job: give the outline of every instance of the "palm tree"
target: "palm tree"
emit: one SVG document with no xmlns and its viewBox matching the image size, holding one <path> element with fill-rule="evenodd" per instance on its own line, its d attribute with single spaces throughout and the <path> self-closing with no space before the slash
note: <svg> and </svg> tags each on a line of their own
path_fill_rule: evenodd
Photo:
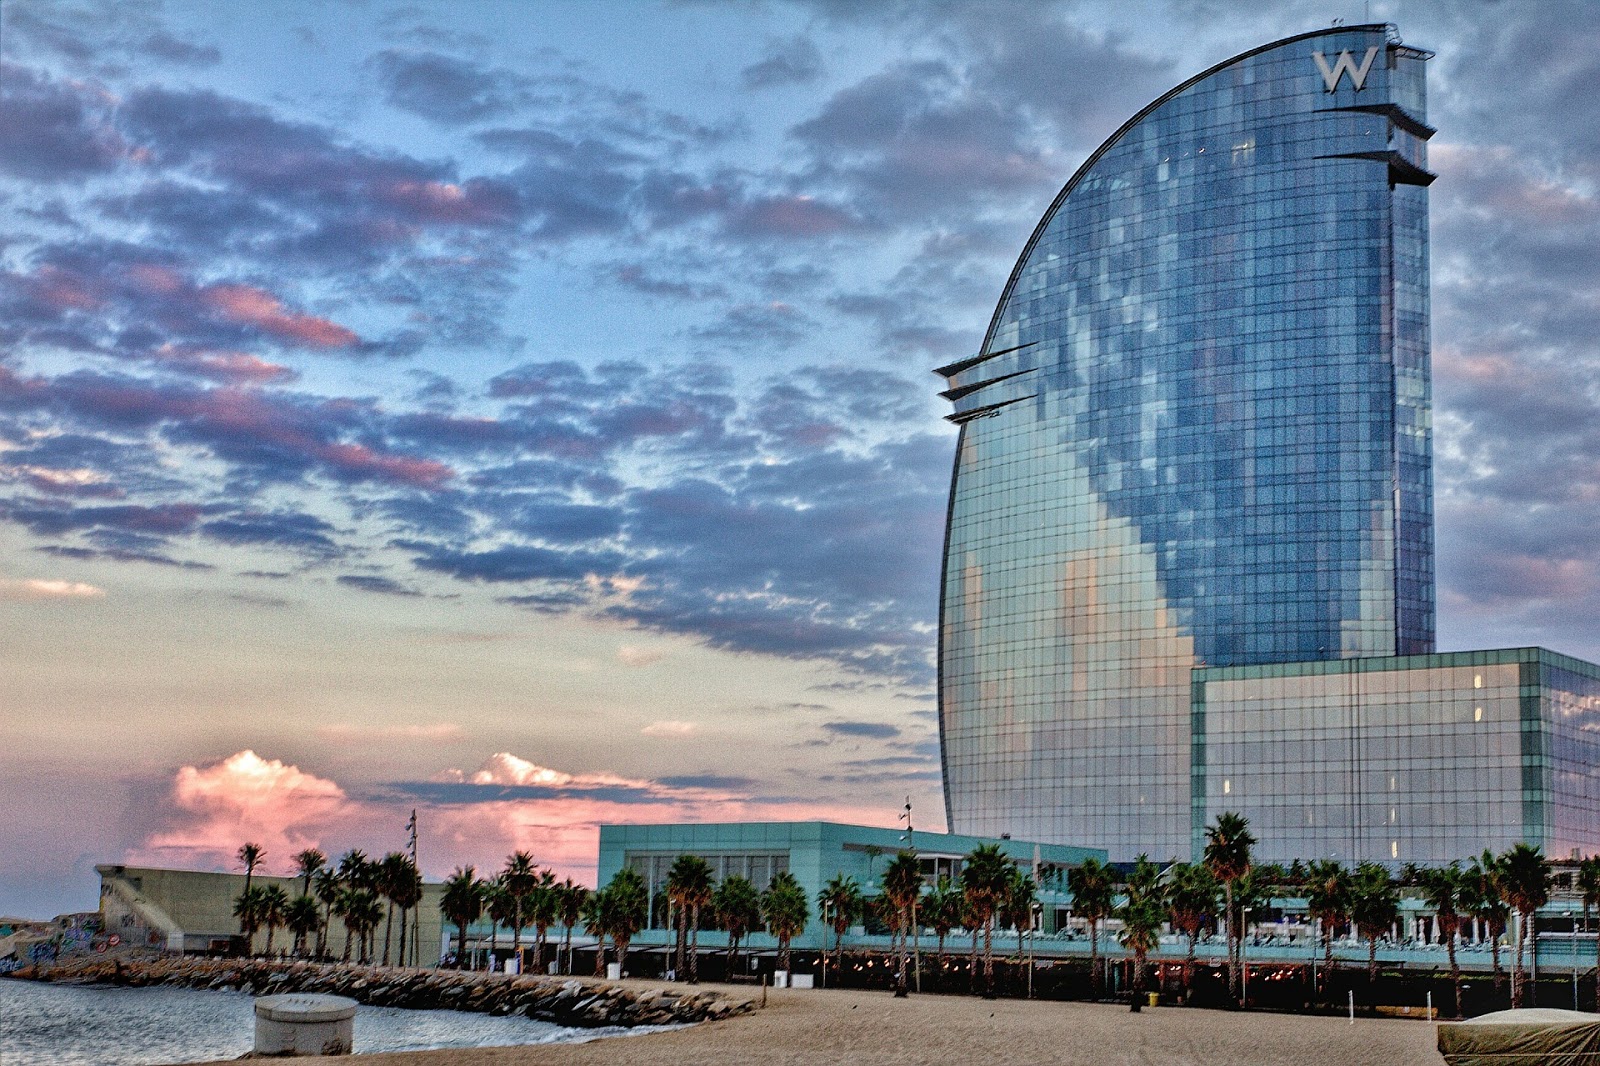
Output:
<svg viewBox="0 0 1600 1066">
<path fill-rule="evenodd" d="M 317 900 L 307 895 L 301 895 L 290 903 L 285 913 L 285 925 L 295 936 L 293 951 L 296 956 L 302 956 L 306 953 L 307 941 L 311 934 L 319 931 L 321 926 L 321 913 Z"/>
<path fill-rule="evenodd" d="M 633 869 L 625 867 L 615 874 L 603 893 L 603 925 L 616 948 L 619 968 L 625 966 L 627 950 L 632 938 L 648 922 L 649 902 L 649 891 L 641 875 Z"/>
<path fill-rule="evenodd" d="M 556 922 L 559 911 L 556 880 L 553 871 L 544 870 L 530 894 L 529 912 L 536 934 L 536 958 L 535 973 L 545 973 L 544 955 L 549 927 Z"/>
<path fill-rule="evenodd" d="M 1072 898 L 1072 913 L 1086 921 L 1090 936 L 1092 999 L 1100 999 L 1101 975 L 1099 963 L 1098 938 L 1099 923 L 1112 914 L 1113 884 L 1110 869 L 1093 858 L 1088 858 L 1081 865 L 1068 871 L 1067 879 Z"/>
<path fill-rule="evenodd" d="M 668 897 L 676 911 L 677 923 L 677 972 L 686 975 L 690 984 L 697 983 L 697 939 L 700 909 L 711 900 L 713 889 L 713 874 L 709 863 L 699 856 L 684 854 L 675 859 L 668 871 L 666 885 Z"/>
<path fill-rule="evenodd" d="M 334 906 L 343 887 L 338 874 L 335 870 L 325 868 L 317 872 L 314 878 L 314 887 L 315 897 L 323 906 L 322 920 L 319 926 L 315 954 L 320 959 L 327 957 L 328 933 Z"/>
<path fill-rule="evenodd" d="M 1033 909 L 1037 896 L 1037 886 L 1031 874 L 1022 870 L 1019 866 L 1013 865 L 998 917 L 999 922 L 1016 930 L 1018 941 L 1018 954 L 1022 953 L 1024 932 L 1032 927 Z"/>
<path fill-rule="evenodd" d="M 315 848 L 307 848 L 297 853 L 294 857 L 296 871 L 302 878 L 302 886 L 301 897 L 310 895 L 310 880 L 327 864 L 327 855 Z"/>
<path fill-rule="evenodd" d="M 403 968 L 406 964 L 407 950 L 407 935 L 408 917 L 411 911 L 421 903 L 424 891 L 422 875 L 414 863 L 408 855 L 404 864 L 404 872 L 392 887 L 390 897 L 401 913 L 400 933 L 398 947 L 398 962 Z"/>
<path fill-rule="evenodd" d="M 989 844 L 976 847 L 964 857 L 961 873 L 962 891 L 973 928 L 975 950 L 979 927 L 983 930 L 985 995 L 993 998 L 992 940 L 995 917 L 1003 902 L 1010 882 L 1011 860 L 1002 853 L 998 845 Z"/>
<path fill-rule="evenodd" d="M 1511 909 L 1505 898 L 1501 861 L 1486 848 L 1480 857 L 1473 859 L 1467 873 L 1467 909 L 1474 918 L 1483 924 L 1490 938 L 1495 990 L 1499 989 L 1503 981 L 1503 971 L 1500 961 L 1500 937 L 1505 931 Z"/>
<path fill-rule="evenodd" d="M 1462 984 L 1456 949 L 1456 942 L 1462 917 L 1466 879 L 1457 862 L 1447 867 L 1420 870 L 1416 879 L 1421 888 L 1424 903 L 1433 911 L 1439 935 L 1445 940 L 1455 996 L 1455 1018 L 1463 1017 L 1462 996 Z M 1600 880 L 1596 889 L 1600 892 Z"/>
<path fill-rule="evenodd" d="M 842 963 L 842 937 L 862 909 L 863 897 L 858 881 L 839 872 L 834 878 L 827 882 L 819 892 L 816 900 L 820 911 L 828 920 L 835 934 L 834 954 L 836 967 Z"/>
<path fill-rule="evenodd" d="M 524 922 L 530 895 L 537 882 L 538 872 L 532 855 L 525 851 L 518 851 L 508 856 L 501 877 L 501 882 L 512 903 L 510 915 L 513 932 L 513 954 L 517 959 L 519 973 L 523 969 L 520 936 Z"/>
<path fill-rule="evenodd" d="M 590 889 L 568 878 L 557 887 L 559 917 L 564 929 L 566 957 L 566 973 L 572 973 L 572 940 L 574 927 L 581 919 L 583 910 L 591 895 Z"/>
<path fill-rule="evenodd" d="M 265 952 L 270 957 L 276 928 L 284 923 L 290 902 L 287 893 L 280 885 L 270 885 L 260 889 L 260 919 L 267 929 Z"/>
<path fill-rule="evenodd" d="M 351 849 L 341 856 L 337 868 L 339 878 L 348 888 L 369 888 L 374 875 L 373 866 L 363 852 L 358 849 Z"/>
<path fill-rule="evenodd" d="M 1535 912 L 1548 901 L 1550 864 L 1539 849 L 1520 841 L 1506 851 L 1500 858 L 1505 900 L 1519 914 L 1519 921 L 1512 986 L 1512 1009 L 1521 1008 L 1524 989 L 1523 970 L 1523 951 L 1525 943 L 1533 932 Z"/>
<path fill-rule="evenodd" d="M 491 919 L 491 943 L 490 947 L 491 971 L 493 967 L 494 957 L 498 947 L 498 929 L 502 926 L 508 926 L 516 921 L 518 908 L 517 901 L 506 886 L 504 876 L 500 875 L 484 883 L 484 906 Z"/>
<path fill-rule="evenodd" d="M 583 902 L 580 918 L 589 934 L 596 938 L 595 977 L 603 976 L 605 972 L 605 938 L 608 932 L 606 924 L 608 905 L 604 889 L 589 893 Z"/>
<path fill-rule="evenodd" d="M 240 865 L 244 867 L 246 876 L 245 891 L 249 892 L 254 870 L 263 860 L 266 854 L 261 845 L 251 842 L 247 842 L 239 847 L 236 852 L 236 858 Z"/>
<path fill-rule="evenodd" d="M 390 951 L 394 910 L 397 905 L 396 894 L 404 891 L 403 885 L 414 870 L 410 867 L 409 858 L 401 852 L 390 852 L 378 861 L 374 887 L 385 902 L 386 911 L 384 927 L 385 936 L 381 964 L 387 967 L 390 963 Z"/>
<path fill-rule="evenodd" d="M 1377 974 L 1376 952 L 1378 939 L 1391 931 L 1399 916 L 1399 893 L 1386 868 L 1374 862 L 1362 862 L 1357 868 L 1352 884 L 1350 913 L 1359 935 L 1368 942 L 1368 982 L 1375 981 Z"/>
<path fill-rule="evenodd" d="M 948 874 L 941 874 L 923 904 L 924 920 L 934 929 L 938 945 L 937 949 L 941 970 L 944 964 L 946 940 L 949 934 L 961 922 L 961 893 Z"/>
<path fill-rule="evenodd" d="M 1591 908 L 1600 905 L 1600 856 L 1592 856 L 1582 860 L 1579 864 L 1576 876 L 1576 886 L 1582 895 L 1583 914 L 1585 926 L 1587 927 Z M 1600 1013 L 1600 931 L 1596 932 L 1597 967 L 1596 996 L 1596 1011 Z"/>
<path fill-rule="evenodd" d="M 240 933 L 246 940 L 246 954 L 254 954 L 254 937 L 261 927 L 263 910 L 262 890 L 259 886 L 254 888 L 248 888 L 235 898 L 232 913 L 240 921 Z"/>
<path fill-rule="evenodd" d="M 463 959 L 470 959 L 467 944 L 467 927 L 479 918 L 483 911 L 483 883 L 475 878 L 475 868 L 469 865 L 464 867 L 458 867 L 446 881 L 440 901 L 440 909 L 445 918 L 457 928 L 457 944 L 456 967 L 461 970 Z"/>
<path fill-rule="evenodd" d="M 1188 944 L 1183 973 L 1184 1002 L 1188 1003 L 1192 985 L 1192 975 L 1198 937 L 1216 911 L 1220 887 L 1207 866 L 1199 863 L 1176 863 L 1170 869 L 1167 896 L 1169 914 L 1173 928 L 1187 936 Z"/>
<path fill-rule="evenodd" d="M 1248 820 L 1235 812 L 1218 813 L 1215 823 L 1206 829 L 1205 862 L 1224 889 L 1229 959 L 1230 1000 L 1237 1002 L 1239 997 L 1240 961 L 1242 938 L 1234 920 L 1234 893 L 1236 882 L 1247 873 L 1251 865 L 1251 848 L 1256 841 L 1248 829 Z"/>
<path fill-rule="evenodd" d="M 375 944 L 375 930 L 384 917 L 385 909 L 381 897 L 371 888 L 361 888 L 348 891 L 345 903 L 344 923 L 360 941 L 360 961 L 363 965 L 372 963 Z"/>
<path fill-rule="evenodd" d="M 761 918 L 759 894 L 752 882 L 742 876 L 734 874 L 722 879 L 714 892 L 711 905 L 719 923 L 728 935 L 726 974 L 730 978 L 736 973 L 739 942 L 760 924 Z"/>
<path fill-rule="evenodd" d="M 265 855 L 264 850 L 259 844 L 248 842 L 237 848 L 236 857 L 240 864 L 244 867 L 246 879 L 242 896 L 248 896 L 251 890 L 254 869 L 260 864 Z M 245 933 L 242 924 L 240 933 Z M 246 936 L 253 936 L 253 931 Z"/>
<path fill-rule="evenodd" d="M 809 918 L 809 907 L 805 891 L 791 872 L 784 870 L 773 877 L 768 888 L 761 896 L 761 910 L 768 931 L 777 938 L 779 945 L 779 968 L 788 973 L 790 967 L 790 942 L 793 936 L 803 931 Z"/>
<path fill-rule="evenodd" d="M 1146 956 L 1159 942 L 1160 929 L 1167 914 L 1166 894 L 1159 868 L 1144 854 L 1139 854 L 1127 883 L 1124 903 L 1116 912 L 1124 924 L 1119 938 L 1124 948 L 1134 953 L 1130 1010 L 1139 1013 L 1143 994 Z"/>
<path fill-rule="evenodd" d="M 907 850 L 901 850 L 886 866 L 881 882 L 882 895 L 894 920 L 893 929 L 892 950 L 896 951 L 897 963 L 895 996 L 902 999 L 908 995 L 909 945 L 909 932 L 913 918 L 913 908 L 921 892 L 922 882 L 919 862 L 915 854 Z"/>
<path fill-rule="evenodd" d="M 1339 927 L 1348 921 L 1352 888 L 1351 873 L 1338 860 L 1317 860 L 1311 864 L 1306 875 L 1307 915 L 1320 922 L 1325 951 L 1324 970 L 1324 982 L 1334 966 L 1333 939 Z"/>
</svg>

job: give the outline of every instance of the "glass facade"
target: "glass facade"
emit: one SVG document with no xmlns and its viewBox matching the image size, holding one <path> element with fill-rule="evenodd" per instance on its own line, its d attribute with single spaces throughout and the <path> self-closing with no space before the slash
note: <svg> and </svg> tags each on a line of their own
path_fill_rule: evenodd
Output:
<svg viewBox="0 0 1600 1066">
<path fill-rule="evenodd" d="M 1192 705 L 1194 785 L 1191 827 L 1193 850 L 1202 847 L 1204 827 L 1224 810 L 1249 817 L 1262 862 L 1314 858 L 1441 864 L 1526 841 L 1557 857 L 1594 851 L 1600 829 L 1600 668 L 1540 649 L 1525 649 L 1196 670 Z"/>
<path fill-rule="evenodd" d="M 1192 669 L 1432 653 L 1434 643 L 1427 258 L 1425 53 L 1401 45 L 1388 26 L 1320 30 L 1243 54 L 1174 89 L 1133 118 L 1079 169 L 1043 218 L 1010 277 L 979 355 L 941 368 L 960 428 L 947 533 L 940 630 L 940 718 L 948 816 L 952 830 L 1105 846 L 1115 858 L 1185 854 L 1190 847 Z"/>
</svg>

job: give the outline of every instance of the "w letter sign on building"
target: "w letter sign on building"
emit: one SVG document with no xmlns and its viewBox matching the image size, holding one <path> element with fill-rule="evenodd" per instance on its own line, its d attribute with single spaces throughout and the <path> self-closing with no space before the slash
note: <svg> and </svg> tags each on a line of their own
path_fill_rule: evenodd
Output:
<svg viewBox="0 0 1600 1066">
<path fill-rule="evenodd" d="M 1332 93 L 1336 90 L 1340 80 L 1347 72 L 1355 89 L 1361 91 L 1374 58 L 1379 50 L 1376 46 L 1368 48 L 1362 61 L 1358 67 L 1349 51 L 1341 51 L 1335 64 L 1330 68 L 1323 52 L 1313 52 L 1313 57 L 1323 78 L 1327 92 Z"/>
</svg>

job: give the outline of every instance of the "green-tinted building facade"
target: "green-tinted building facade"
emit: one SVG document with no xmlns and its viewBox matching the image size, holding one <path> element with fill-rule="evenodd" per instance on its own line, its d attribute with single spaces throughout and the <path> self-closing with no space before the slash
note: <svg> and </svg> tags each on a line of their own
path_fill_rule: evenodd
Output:
<svg viewBox="0 0 1600 1066">
<path fill-rule="evenodd" d="M 805 932 L 792 943 L 797 949 L 821 948 L 823 927 L 815 899 L 825 883 L 839 875 L 855 878 L 866 895 L 876 895 L 883 868 L 900 850 L 911 846 L 920 859 L 925 878 L 931 883 L 942 874 L 959 877 L 961 857 L 982 844 L 995 844 L 1024 870 L 1037 873 L 1046 931 L 1052 931 L 1059 911 L 1067 905 L 1063 872 L 1088 858 L 1107 859 L 1104 850 L 1027 841 L 916 831 L 908 844 L 906 831 L 817 821 L 692 824 L 612 825 L 601 826 L 597 882 L 604 886 L 624 865 L 638 870 L 650 887 L 653 902 L 650 926 L 636 941 L 645 945 L 667 941 L 665 910 L 657 899 L 673 859 L 688 853 L 708 860 L 718 881 L 732 873 L 750 878 L 759 891 L 780 871 L 791 872 L 804 888 L 812 912 Z M 756 934 L 750 945 L 758 950 L 772 942 L 765 934 Z M 701 933 L 701 945 L 720 943 L 721 933 Z"/>
</svg>

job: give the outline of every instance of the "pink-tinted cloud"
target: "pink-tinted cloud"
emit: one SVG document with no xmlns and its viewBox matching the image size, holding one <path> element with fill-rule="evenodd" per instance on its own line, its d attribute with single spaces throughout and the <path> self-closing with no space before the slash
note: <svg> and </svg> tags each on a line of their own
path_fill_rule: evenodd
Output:
<svg viewBox="0 0 1600 1066">
<path fill-rule="evenodd" d="M 94 585 L 73 581 L 50 579 L 0 579 L 0 601 L 78 601 L 104 598 L 104 590 Z"/>
<path fill-rule="evenodd" d="M 161 346 L 154 354 L 154 359 L 158 364 L 221 383 L 237 385 L 250 385 L 287 382 L 298 378 L 298 373 L 290 367 L 268 361 L 244 352 L 198 348 L 167 343 Z"/>
<path fill-rule="evenodd" d="M 238 284 L 218 284 L 200 290 L 200 299 L 224 319 L 237 324 L 249 325 L 281 340 L 290 341 L 307 347 L 331 349 L 352 347 L 360 343 L 360 337 L 354 332 L 327 319 L 288 311 L 280 299 L 265 290 L 253 286 Z"/>
<path fill-rule="evenodd" d="M 402 180 L 389 182 L 378 189 L 379 199 L 404 211 L 407 216 L 422 224 L 501 225 L 513 220 L 517 210 L 516 196 L 507 188 L 488 181 L 476 180 L 462 184 L 435 180 Z"/>
<path fill-rule="evenodd" d="M 455 477 L 455 470 L 446 463 L 389 452 L 368 444 L 331 440 L 344 424 L 358 425 L 364 410 L 348 401 L 316 401 L 236 386 L 198 389 L 87 374 L 52 380 L 44 378 L 23 379 L 0 366 L 0 403 L 60 406 L 87 417 L 124 426 L 168 425 L 175 436 L 205 445 L 226 458 L 302 466 L 319 464 L 341 481 L 379 480 L 431 489 Z"/>
<path fill-rule="evenodd" d="M 274 759 L 265 759 L 246 749 L 208 766 L 183 765 L 175 774 L 170 793 L 166 827 L 152 834 L 133 857 L 185 866 L 228 864 L 242 842 L 260 843 L 272 862 L 268 868 L 282 868 L 294 852 L 319 845 L 331 828 L 359 815 L 358 805 L 352 803 L 339 785 Z"/>
<path fill-rule="evenodd" d="M 650 723 L 641 729 L 641 735 L 659 738 L 687 738 L 699 734 L 699 727 L 697 723 L 679 720 L 661 720 Z"/>
</svg>

